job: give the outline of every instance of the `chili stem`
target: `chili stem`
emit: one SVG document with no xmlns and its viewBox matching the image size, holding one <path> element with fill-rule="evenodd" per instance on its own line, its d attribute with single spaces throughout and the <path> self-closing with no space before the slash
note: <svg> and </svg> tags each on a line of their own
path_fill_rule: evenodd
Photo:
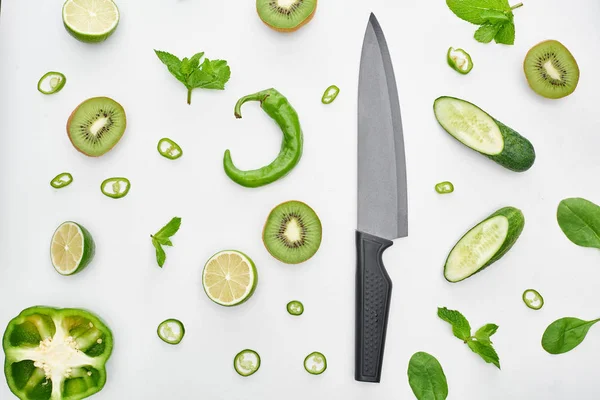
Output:
<svg viewBox="0 0 600 400">
<path fill-rule="evenodd" d="M 511 11 L 519 8 L 523 6 L 525 4 L 521 3 L 519 3 L 511 7 Z"/>
</svg>

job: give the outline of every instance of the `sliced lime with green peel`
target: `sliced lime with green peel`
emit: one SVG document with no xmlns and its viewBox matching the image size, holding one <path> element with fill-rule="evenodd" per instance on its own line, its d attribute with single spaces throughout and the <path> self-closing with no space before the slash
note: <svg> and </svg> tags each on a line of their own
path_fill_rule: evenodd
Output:
<svg viewBox="0 0 600 400">
<path fill-rule="evenodd" d="M 248 300 L 254 292 L 258 281 L 258 274 L 254 263 L 249 257 L 238 251 L 230 250 L 226 250 L 213 255 L 206 263 L 203 271 L 202 282 L 205 291 L 208 297 L 214 302 L 220 305 L 229 307 L 241 304 Z"/>
<path fill-rule="evenodd" d="M 115 30 L 119 22 L 120 14 L 117 5 L 111 0 L 68 0 L 64 3 L 62 13 L 64 26 L 70 34 L 78 40 L 88 43 L 95 43 L 105 41 Z"/>
<path fill-rule="evenodd" d="M 57 272 L 62 275 L 72 275 L 81 271 L 91 262 L 95 253 L 95 243 L 90 233 L 82 226 L 74 222 L 67 221 L 60 225 L 55 232 L 52 238 L 50 251 L 52 264 Z"/>
</svg>

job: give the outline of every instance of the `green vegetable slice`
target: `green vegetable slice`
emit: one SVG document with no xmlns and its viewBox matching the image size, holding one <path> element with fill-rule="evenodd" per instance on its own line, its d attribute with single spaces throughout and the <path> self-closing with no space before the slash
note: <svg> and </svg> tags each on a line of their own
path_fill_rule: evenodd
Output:
<svg viewBox="0 0 600 400">
<path fill-rule="evenodd" d="M 40 79 L 37 86 L 38 90 L 42 93 L 46 95 L 50 95 L 58 92 L 64 87 L 66 83 L 66 79 L 65 75 L 59 72 L 50 71 L 43 75 Z"/>
<path fill-rule="evenodd" d="M 164 157 L 171 160 L 175 160 L 181 157 L 183 154 L 182 148 L 178 144 L 172 140 L 168 138 L 162 138 L 158 143 L 157 148 L 158 152 Z"/>
<path fill-rule="evenodd" d="M 319 375 L 323 373 L 327 368 L 327 362 L 326 358 L 322 353 L 318 352 L 313 352 L 306 357 L 304 361 L 304 367 L 307 372 L 313 375 Z"/>
<path fill-rule="evenodd" d="M 25 309 L 15 318 L 9 322 L 3 337 L 3 347 L 5 355 L 5 364 L 4 371 L 9 388 L 15 396 L 22 400 L 78 400 L 86 398 L 102 390 L 106 382 L 107 376 L 105 366 L 111 355 L 113 344 L 113 336 L 111 331 L 99 317 L 92 313 L 81 309 L 62 309 L 39 306 Z"/>
<path fill-rule="evenodd" d="M 245 349 L 240 352 L 235 356 L 234 361 L 234 368 L 237 373 L 243 377 L 247 377 L 252 375 L 257 372 L 260 367 L 261 363 L 261 359 L 259 354 L 255 351 L 250 349 Z"/>
<path fill-rule="evenodd" d="M 447 181 L 445 181 L 439 183 L 435 185 L 435 189 L 438 194 L 448 194 L 454 192 L 454 186 L 451 182 Z"/>
<path fill-rule="evenodd" d="M 182 340 L 185 334 L 185 330 L 184 326 L 182 322 L 176 319 L 168 319 L 159 324 L 157 329 L 157 333 L 161 340 L 169 344 L 174 345 L 179 344 Z"/>
<path fill-rule="evenodd" d="M 522 298 L 527 307 L 534 310 L 539 310 L 543 307 L 544 303 L 544 299 L 539 292 L 533 289 L 528 289 L 523 293 Z"/>
<path fill-rule="evenodd" d="M 95 243 L 90 233 L 82 226 L 74 222 L 68 221 L 60 225 L 56 230 L 52 238 L 50 251 L 51 259 L 53 266 L 58 273 L 65 276 L 73 275 L 80 272 L 89 265 L 93 258 L 95 253 Z"/>
<path fill-rule="evenodd" d="M 447 61 L 450 67 L 461 74 L 465 75 L 469 73 L 473 67 L 473 63 L 471 57 L 467 52 L 462 49 L 454 49 L 453 47 L 449 47 L 447 54 Z"/>
<path fill-rule="evenodd" d="M 292 301 L 290 301 L 287 305 L 287 309 L 288 313 L 294 316 L 298 316 L 302 315 L 304 311 L 304 307 L 302 302 L 295 300 Z"/>
<path fill-rule="evenodd" d="M 335 85 L 330 85 L 325 91 L 322 97 L 322 103 L 325 104 L 331 104 L 337 97 L 340 91 L 339 87 Z"/>
<path fill-rule="evenodd" d="M 73 177 L 70 173 L 66 172 L 59 174 L 55 177 L 54 177 L 50 183 L 50 185 L 54 188 L 58 189 L 63 188 L 70 185 L 73 181 Z"/>
<path fill-rule="evenodd" d="M 102 193 L 108 197 L 115 199 L 119 199 L 124 197 L 128 194 L 131 187 L 131 183 L 127 178 L 121 177 L 112 177 L 114 178 L 109 178 L 103 181 L 101 185 L 101 189 Z"/>
</svg>

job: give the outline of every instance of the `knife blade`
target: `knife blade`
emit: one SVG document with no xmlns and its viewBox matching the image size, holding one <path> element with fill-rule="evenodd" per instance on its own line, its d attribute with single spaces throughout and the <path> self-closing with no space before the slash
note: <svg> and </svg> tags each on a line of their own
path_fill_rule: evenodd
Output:
<svg viewBox="0 0 600 400">
<path fill-rule="evenodd" d="M 366 382 L 380 382 L 391 298 L 392 282 L 383 264 L 382 257 L 384 250 L 393 245 L 392 239 L 408 236 L 407 182 L 404 141 L 400 106 L 391 58 L 383 32 L 375 15 L 371 13 L 365 33 L 360 64 L 358 97 L 358 220 L 356 235 L 357 259 L 356 294 L 356 307 L 355 380 Z"/>
</svg>

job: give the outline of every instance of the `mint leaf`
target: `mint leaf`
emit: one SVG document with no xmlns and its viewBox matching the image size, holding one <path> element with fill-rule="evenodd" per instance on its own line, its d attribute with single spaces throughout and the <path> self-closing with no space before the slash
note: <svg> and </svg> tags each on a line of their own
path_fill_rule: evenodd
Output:
<svg viewBox="0 0 600 400">
<path fill-rule="evenodd" d="M 471 328 L 469 323 L 465 317 L 459 312 L 454 310 L 449 310 L 445 308 L 438 308 L 438 316 L 443 320 L 451 324 L 453 333 L 456 337 L 464 341 L 466 341 L 470 338 L 471 334 Z"/>
<path fill-rule="evenodd" d="M 493 363 L 499 370 L 500 368 L 499 356 L 491 345 L 474 340 L 470 340 L 467 344 L 472 351 L 477 354 L 482 358 L 488 363 Z"/>
<path fill-rule="evenodd" d="M 504 23 L 509 21 L 509 17 L 508 17 L 507 13 L 494 10 L 487 10 L 485 11 L 480 15 L 490 23 L 494 24 L 499 23 Z"/>
<path fill-rule="evenodd" d="M 162 239 L 166 239 L 174 235 L 179 229 L 181 225 L 181 218 L 175 217 L 156 233 L 153 237 L 159 240 Z"/>
<path fill-rule="evenodd" d="M 497 332 L 498 326 L 494 324 L 487 324 L 482 327 L 478 329 L 474 336 L 477 341 L 478 341 L 485 344 L 490 344 L 492 343 L 490 339 L 491 336 Z"/>
<path fill-rule="evenodd" d="M 157 240 L 153 238 L 152 243 L 155 248 L 156 252 L 156 257 L 158 265 L 162 268 L 166 260 L 166 254 Z"/>
<path fill-rule="evenodd" d="M 153 236 L 153 240 L 155 240 L 160 244 L 164 246 L 170 246 L 172 247 L 173 245 L 170 239 L 167 239 L 160 237 Z"/>
<path fill-rule="evenodd" d="M 513 17 L 511 15 L 511 20 L 503 25 L 502 26 L 495 37 L 495 42 L 499 44 L 513 45 L 515 41 L 515 26 L 513 21 Z"/>
<path fill-rule="evenodd" d="M 484 15 L 485 12 L 492 11 L 502 12 L 512 10 L 507 0 L 446 0 L 447 5 L 455 15 L 464 20 L 479 25 L 489 22 Z"/>
<path fill-rule="evenodd" d="M 495 24 L 485 23 L 475 32 L 474 37 L 478 42 L 485 43 L 490 43 L 495 37 L 502 26 L 499 24 Z"/>
<path fill-rule="evenodd" d="M 205 59 L 201 66 L 201 69 L 195 71 L 190 78 L 189 83 L 193 88 L 199 88 L 223 90 L 225 88 L 225 84 L 230 78 L 231 73 L 226 61 L 220 60 L 213 60 Z"/>
<path fill-rule="evenodd" d="M 156 50 L 154 50 L 159 59 L 168 67 L 173 67 L 177 70 L 180 70 L 179 69 L 181 62 L 179 58 L 167 52 Z"/>
<path fill-rule="evenodd" d="M 190 65 L 192 70 L 196 70 L 199 66 L 200 65 L 199 62 L 202 57 L 203 57 L 204 53 L 205 52 L 201 52 L 196 54 L 190 58 Z"/>
</svg>

